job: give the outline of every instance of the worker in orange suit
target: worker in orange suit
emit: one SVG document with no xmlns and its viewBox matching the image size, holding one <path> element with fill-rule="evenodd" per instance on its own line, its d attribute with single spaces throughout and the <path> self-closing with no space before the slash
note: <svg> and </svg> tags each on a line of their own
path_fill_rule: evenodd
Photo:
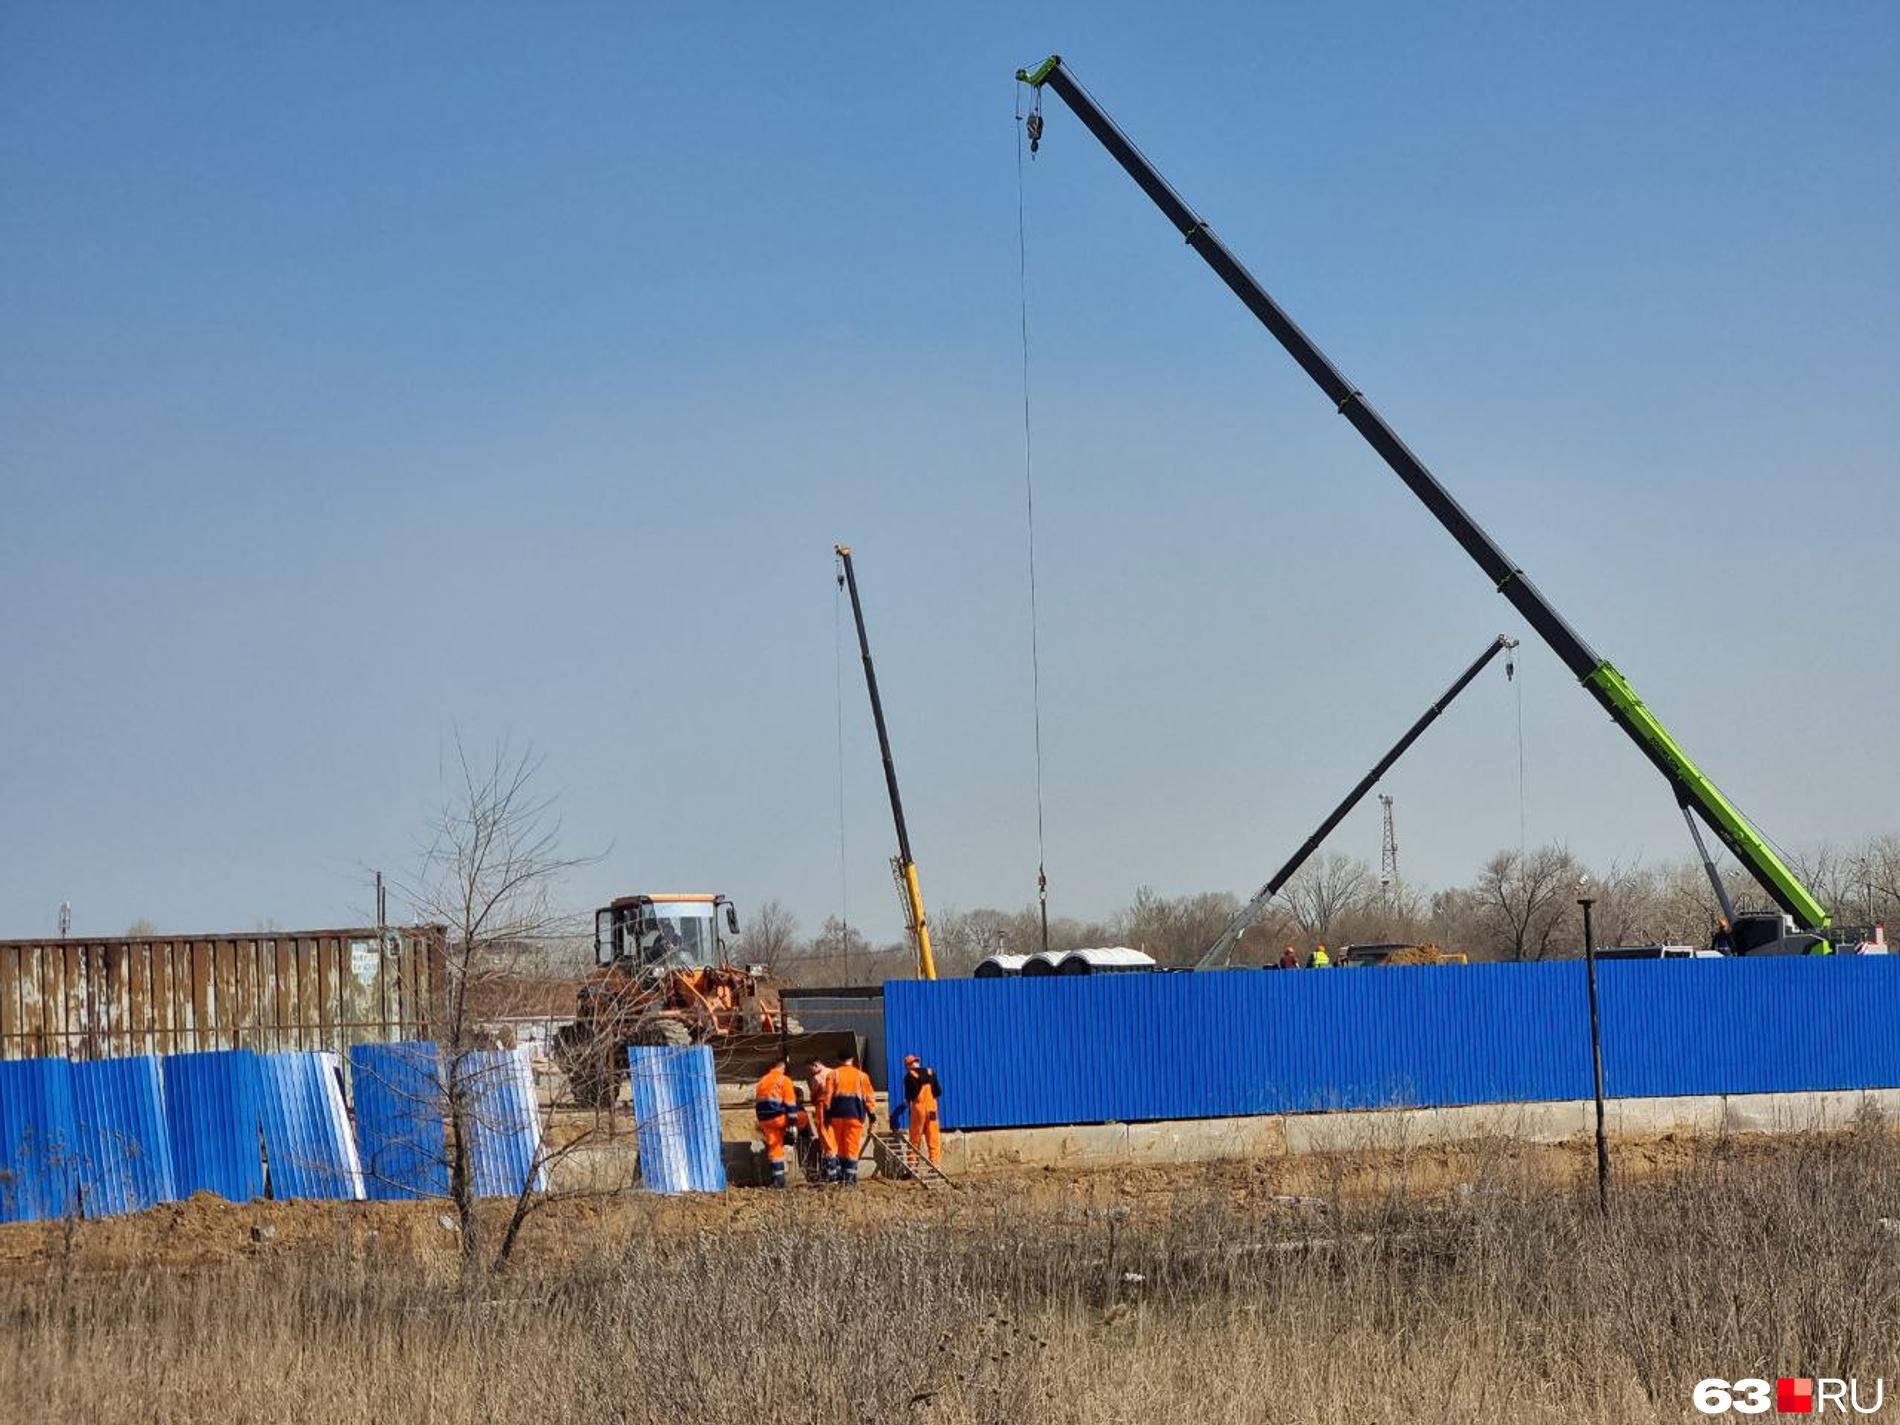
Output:
<svg viewBox="0 0 1900 1425">
<path fill-rule="evenodd" d="M 821 1061 L 814 1059 L 809 1065 L 808 1078 L 811 1088 L 810 1103 L 811 1107 L 810 1118 L 817 1145 L 819 1175 L 824 1182 L 835 1182 L 838 1177 L 836 1151 L 827 1116 L 833 1070 Z"/>
<path fill-rule="evenodd" d="M 825 1118 L 831 1132 L 838 1169 L 836 1181 L 849 1185 L 857 1185 L 859 1162 L 868 1132 L 874 1127 L 876 1119 L 875 1090 L 868 1075 L 857 1066 L 855 1049 L 840 1055 L 841 1062 L 831 1073 Z"/>
<path fill-rule="evenodd" d="M 814 1155 L 815 1135 L 812 1130 L 812 1115 L 801 1096 L 794 1122 L 793 1159 L 799 1166 L 804 1177 L 809 1181 L 811 1174 L 811 1161 Z"/>
<path fill-rule="evenodd" d="M 916 1054 L 905 1056 L 904 1065 L 903 1096 L 908 1118 L 908 1141 L 913 1151 L 925 1153 L 933 1165 L 941 1162 L 941 1138 L 939 1118 L 939 1103 L 942 1090 L 939 1078 L 934 1069 L 924 1066 Z"/>
<path fill-rule="evenodd" d="M 788 1073 L 785 1057 L 780 1057 L 774 1061 L 755 1087 L 755 1112 L 770 1171 L 770 1184 L 777 1189 L 787 1186 L 786 1152 L 787 1142 L 792 1135 L 798 1110 L 795 1087 Z"/>
</svg>

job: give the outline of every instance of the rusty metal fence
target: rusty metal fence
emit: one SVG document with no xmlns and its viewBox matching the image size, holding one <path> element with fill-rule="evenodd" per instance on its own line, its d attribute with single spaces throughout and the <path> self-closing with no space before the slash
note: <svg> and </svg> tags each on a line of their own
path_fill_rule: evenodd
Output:
<svg viewBox="0 0 1900 1425">
<path fill-rule="evenodd" d="M 0 942 L 0 1060 L 58 1055 L 78 1059 L 230 1049 L 347 1051 L 350 1045 L 430 1037 L 444 978 L 445 930 L 440 926 L 397 929 L 358 928 L 234 935 Z"/>
</svg>

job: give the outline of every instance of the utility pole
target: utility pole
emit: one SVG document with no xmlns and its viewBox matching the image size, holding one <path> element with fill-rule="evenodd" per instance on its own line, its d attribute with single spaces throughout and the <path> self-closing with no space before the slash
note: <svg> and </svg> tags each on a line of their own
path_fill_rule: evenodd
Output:
<svg viewBox="0 0 1900 1425">
<path fill-rule="evenodd" d="M 1582 912 L 1588 992 L 1590 1036 L 1594 1078 L 1595 1134 L 1599 1210 L 1607 1217 L 1609 1210 L 1609 1164 L 1604 1111 L 1604 1077 L 1601 1044 L 1598 987 L 1592 918 L 1593 898 L 1585 894 L 1577 900 Z M 1587 879 L 1578 887 L 1581 891 L 1587 884 Z"/>
</svg>

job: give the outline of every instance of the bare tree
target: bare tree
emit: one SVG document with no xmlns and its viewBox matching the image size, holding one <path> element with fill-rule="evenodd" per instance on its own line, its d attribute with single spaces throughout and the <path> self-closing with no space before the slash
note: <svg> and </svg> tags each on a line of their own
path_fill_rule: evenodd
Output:
<svg viewBox="0 0 1900 1425">
<path fill-rule="evenodd" d="M 1151 886 L 1138 887 L 1133 903 L 1112 929 L 1112 937 L 1149 954 L 1163 964 L 1193 964 L 1207 951 L 1239 908 L 1239 899 L 1227 892 L 1206 892 L 1176 897 L 1161 896 Z"/>
<path fill-rule="evenodd" d="M 810 986 L 834 986 L 877 983 L 911 973 L 911 950 L 902 942 L 875 948 L 855 926 L 848 926 L 835 916 L 830 916 L 813 939 L 781 959 L 777 973 L 782 984 Z"/>
<path fill-rule="evenodd" d="M 1376 888 L 1376 879 L 1365 861 L 1336 852 L 1311 859 L 1287 884 L 1281 894 L 1300 936 L 1325 941 L 1332 938 L 1337 923 L 1343 916 L 1364 906 Z"/>
<path fill-rule="evenodd" d="M 747 962 L 765 967 L 768 973 L 776 971 L 781 961 L 794 952 L 798 945 L 798 924 L 795 916 L 777 899 L 762 902 L 749 916 L 742 943 L 743 954 Z"/>
<path fill-rule="evenodd" d="M 1858 876 L 1863 885 L 1866 902 L 1864 917 L 1870 922 L 1888 923 L 1900 910 L 1900 837 L 1888 835 L 1871 840 L 1858 855 Z"/>
<path fill-rule="evenodd" d="M 968 975 L 986 957 L 999 953 L 1021 953 L 1038 948 L 1034 943 L 1019 946 L 1015 941 L 1015 915 L 986 907 L 964 911 L 946 908 L 932 917 L 933 948 L 940 975 Z"/>
<path fill-rule="evenodd" d="M 1863 876 L 1863 856 L 1849 852 L 1831 843 L 1823 843 L 1806 851 L 1793 853 L 1788 858 L 1795 873 L 1815 894 L 1823 904 L 1839 914 L 1850 914 L 1861 899 L 1865 883 Z"/>
<path fill-rule="evenodd" d="M 472 1152 L 476 1134 L 494 1126 L 478 1120 L 492 1094 L 492 1037 L 483 1028 L 483 1016 L 506 997 L 509 979 L 518 976 L 529 948 L 576 935 L 575 919 L 553 906 L 551 889 L 566 873 L 595 859 L 561 855 L 553 800 L 533 788 L 542 762 L 530 750 L 517 754 L 499 744 L 486 756 L 474 759 L 457 738 L 457 780 L 424 843 L 416 878 L 397 888 L 420 921 L 447 926 L 440 1020 L 435 1031 L 441 1055 L 441 1111 L 447 1123 L 448 1188 L 460 1230 L 464 1265 L 477 1268 L 487 1256 Z M 544 1139 L 535 1145 L 509 1219 L 489 1264 L 496 1271 L 507 1265 L 526 1219 L 546 1198 L 535 1189 L 552 1160 L 579 1147 L 588 1135 L 579 1135 L 555 1149 Z"/>
<path fill-rule="evenodd" d="M 1662 911 L 1661 877 L 1638 860 L 1627 863 L 1612 862 L 1607 870 L 1593 878 L 1588 894 L 1594 896 L 1593 923 L 1601 945 L 1626 946 L 1650 943 L 1670 943 L 1675 939 Z M 1578 876 L 1585 874 L 1580 866 Z"/>
<path fill-rule="evenodd" d="M 1580 869 L 1566 848 L 1552 844 L 1529 853 L 1502 851 L 1488 862 L 1472 889 L 1472 898 L 1489 946 L 1499 957 L 1520 961 L 1546 959 L 1570 908 Z"/>
</svg>

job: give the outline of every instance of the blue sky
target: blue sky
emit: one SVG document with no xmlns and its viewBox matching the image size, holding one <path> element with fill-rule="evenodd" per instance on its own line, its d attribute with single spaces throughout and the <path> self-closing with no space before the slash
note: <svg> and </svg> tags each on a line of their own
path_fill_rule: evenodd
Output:
<svg viewBox="0 0 1900 1425">
<path fill-rule="evenodd" d="M 1892 830 L 1900 289 L 1891 267 L 1900 212 L 1900 21 L 1890 7 L 1754 5 L 1038 6 L 932 14 L 754 6 L 9 6 L 0 18 L 0 600 L 8 695 L 0 704 L 0 936 L 45 933 L 66 898 L 82 933 L 342 922 L 368 909 L 367 868 L 411 865 L 453 737 L 539 748 L 571 850 L 608 852 L 562 891 L 577 908 L 635 889 L 723 889 L 745 905 L 779 897 L 811 927 L 840 905 L 833 542 L 855 544 L 917 850 L 932 905 L 1024 904 L 1034 892 L 1035 848 L 1022 476 L 1013 68 L 1054 50 L 1742 806 L 1790 847 Z M 1103 913 L 1137 887 L 1250 890 L 1493 633 L 1520 630 L 1480 576 L 1056 102 L 1026 184 L 1051 898 L 1058 912 Z M 1527 833 L 1599 862 L 1686 849 L 1665 789 L 1544 649 L 1521 655 Z M 1408 877 L 1451 881 L 1518 837 L 1518 689 L 1488 675 L 1390 778 Z M 897 933 L 888 821 L 861 683 L 844 666 L 848 909 L 877 938 Z M 1332 844 L 1377 857 L 1376 803 Z"/>
</svg>

